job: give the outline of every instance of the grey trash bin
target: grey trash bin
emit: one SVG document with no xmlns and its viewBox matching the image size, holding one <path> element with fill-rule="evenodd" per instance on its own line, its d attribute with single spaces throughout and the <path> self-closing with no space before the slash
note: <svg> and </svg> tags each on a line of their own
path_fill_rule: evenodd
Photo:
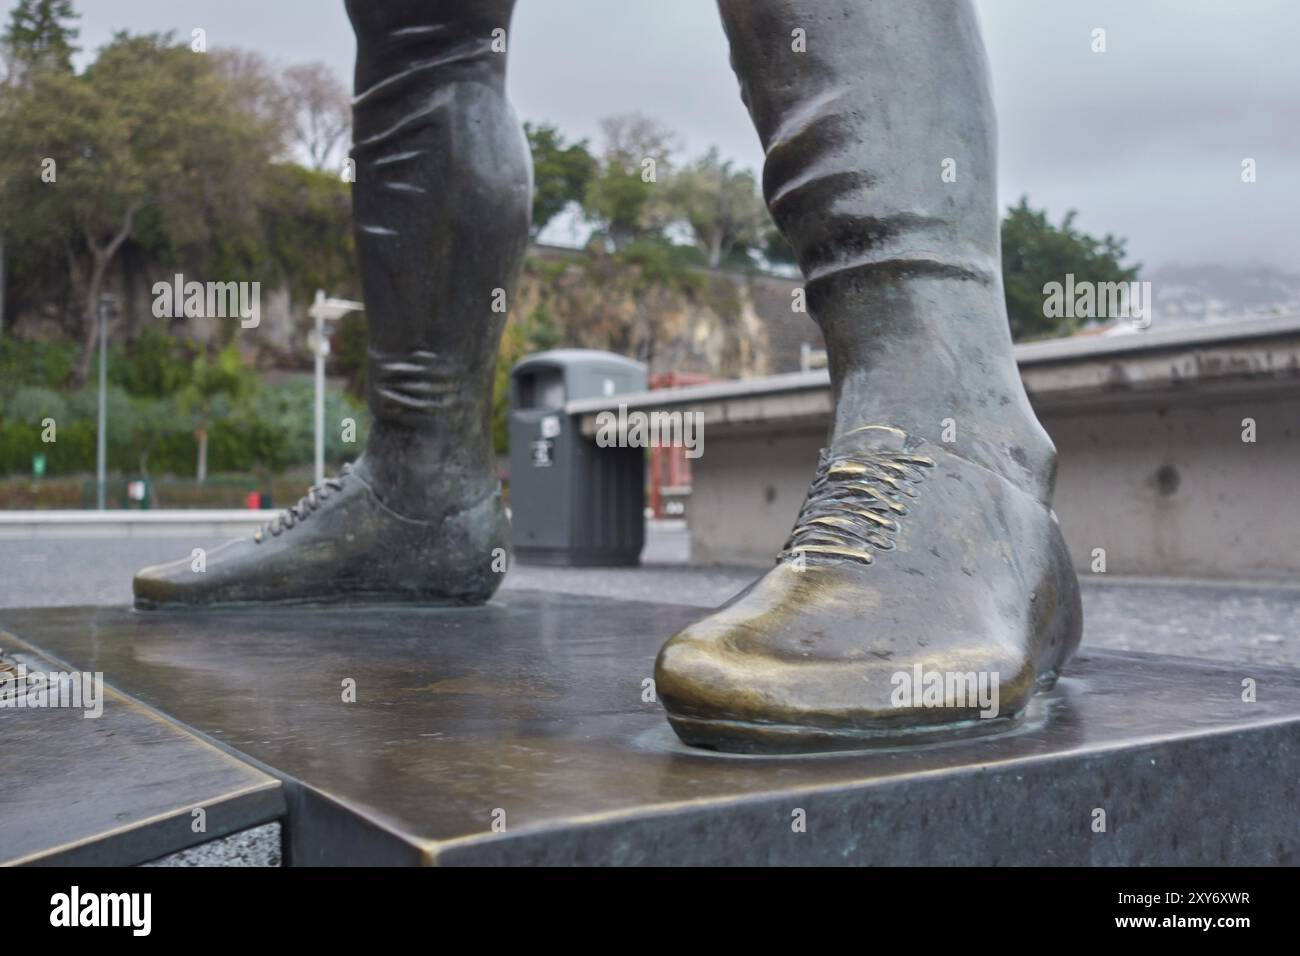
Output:
<svg viewBox="0 0 1300 956">
<path fill-rule="evenodd" d="M 513 551 L 520 563 L 575 566 L 637 565 L 644 542 L 644 448 L 598 447 L 594 439 L 580 435 L 577 420 L 564 414 L 566 401 L 645 391 L 647 378 L 644 364 L 611 353 L 580 349 L 562 349 L 526 356 L 512 369 L 510 387 L 510 493 Z"/>
</svg>

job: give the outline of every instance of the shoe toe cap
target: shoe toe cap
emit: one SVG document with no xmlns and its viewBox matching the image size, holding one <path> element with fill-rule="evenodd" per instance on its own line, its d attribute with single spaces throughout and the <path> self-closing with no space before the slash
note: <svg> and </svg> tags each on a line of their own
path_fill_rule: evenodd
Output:
<svg viewBox="0 0 1300 956">
<path fill-rule="evenodd" d="M 146 567 L 139 570 L 133 578 L 134 601 L 137 608 L 151 608 L 171 604 L 199 603 L 214 596 L 221 590 L 222 570 L 225 565 L 225 558 L 250 543 L 252 539 L 238 539 L 211 550 L 196 549 L 189 555 L 172 561 Z"/>
<path fill-rule="evenodd" d="M 873 615 L 860 613 L 834 621 L 823 615 L 824 608 L 774 615 L 764 602 L 751 597 L 691 625 L 667 642 L 656 661 L 656 690 L 676 731 L 687 742 L 729 750 L 761 752 L 833 748 L 847 740 L 907 739 L 988 716 L 1010 716 L 1020 711 L 1033 691 L 1034 667 L 1028 656 L 989 639 L 982 628 L 963 626 L 926 641 L 896 640 L 891 619 L 872 621 Z M 919 666 L 926 681 L 934 674 L 964 691 L 956 700 L 909 697 L 899 699 L 900 682 L 910 687 Z M 994 687 L 999 696 L 989 713 L 986 692 Z M 853 635 L 853 641 L 817 637 Z"/>
<path fill-rule="evenodd" d="M 133 591 L 136 607 L 150 607 L 176 600 L 184 593 L 187 584 L 185 576 L 192 574 L 188 560 L 182 559 L 175 561 L 146 567 L 137 572 L 133 579 Z"/>
</svg>

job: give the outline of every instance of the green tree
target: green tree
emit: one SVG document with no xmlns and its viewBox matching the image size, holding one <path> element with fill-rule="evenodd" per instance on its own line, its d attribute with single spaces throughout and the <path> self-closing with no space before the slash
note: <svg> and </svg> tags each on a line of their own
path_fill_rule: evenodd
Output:
<svg viewBox="0 0 1300 956">
<path fill-rule="evenodd" d="M 0 111 L 0 118 L 12 111 L 12 97 L 5 95 L 7 90 L 26 85 L 32 75 L 46 72 L 71 73 L 74 42 L 79 32 L 71 23 L 78 18 L 70 0 L 19 0 L 0 39 Z M 10 301 L 6 293 L 11 271 L 17 271 L 24 280 L 42 271 L 40 258 L 21 256 L 12 264 L 6 248 L 6 230 L 0 217 L 0 331 L 2 331 Z M 0 170 L 0 189 L 5 178 Z"/>
<path fill-rule="evenodd" d="M 4 411 L 3 399 L 20 387 L 27 385 L 49 388 L 58 388 L 67 380 L 76 357 L 76 349 L 68 343 L 59 341 L 22 341 L 9 336 L 0 338 L 0 414 Z"/>
<path fill-rule="evenodd" d="M 532 233 L 535 238 L 571 202 L 581 203 L 597 166 L 585 139 L 568 144 L 555 126 L 546 124 L 535 126 L 525 121 L 524 128 L 532 156 L 534 175 L 534 187 L 532 213 Z"/>
<path fill-rule="evenodd" d="M 277 163 L 262 171 L 266 186 L 260 209 L 260 226 L 249 233 L 221 237 L 225 247 L 241 241 L 249 243 L 246 251 L 233 257 L 231 267 L 242 261 L 245 267 L 286 281 L 295 300 L 309 302 L 317 289 L 329 289 L 331 294 L 359 298 L 359 276 L 355 253 L 350 186 L 336 174 L 308 169 L 291 163 Z"/>
<path fill-rule="evenodd" d="M 302 465 L 312 461 L 314 445 L 314 388 L 310 378 L 296 378 L 274 386 L 265 386 L 234 403 L 232 421 L 249 441 L 254 459 L 266 468 L 277 471 L 293 465 Z M 329 425 L 325 430 L 325 458 L 331 463 L 354 459 L 364 447 L 370 420 L 364 405 L 355 402 L 329 388 L 325 396 L 325 420 Z M 340 424 L 344 418 L 353 418 L 358 426 L 355 441 L 346 444 Z"/>
<path fill-rule="evenodd" d="M 282 82 L 286 103 L 290 113 L 295 143 L 307 156 L 314 170 L 337 170 L 336 155 L 340 147 L 346 149 L 352 122 L 351 97 L 332 69 L 325 63 L 315 62 L 292 66 L 284 71 Z"/>
<path fill-rule="evenodd" d="M 629 114 L 605 118 L 601 123 L 605 143 L 598 172 L 589 182 L 584 203 L 585 212 L 598 224 L 598 230 L 618 249 L 623 249 L 635 241 L 660 232 L 672 217 L 665 187 L 671 174 L 672 156 L 675 150 L 675 137 L 669 130 L 655 121 L 639 114 Z"/>
<path fill-rule="evenodd" d="M 120 386 L 133 397 L 158 398 L 173 394 L 185 386 L 191 367 L 178 352 L 177 341 L 159 326 L 148 326 L 127 346 L 111 350 L 108 372 L 109 383 Z"/>
<path fill-rule="evenodd" d="M 73 374 L 76 383 L 85 382 L 94 352 L 97 308 L 107 275 L 123 245 L 138 231 L 147 209 L 176 250 L 208 247 L 215 237 L 254 225 L 270 157 L 282 151 L 283 130 L 248 113 L 209 56 L 198 56 L 165 36 L 130 36 L 119 33 L 83 74 L 39 74 L 0 119 L 0 217 L 10 243 L 54 244 L 65 249 L 81 304 L 83 350 Z"/>
<path fill-rule="evenodd" d="M 181 430 L 179 421 L 184 417 L 178 414 L 179 402 L 175 396 L 157 397 L 140 396 L 131 398 L 130 432 L 123 444 L 124 466 L 134 466 L 142 476 L 149 476 L 149 459 L 168 438 Z"/>
<path fill-rule="evenodd" d="M 1079 231 L 1074 225 L 1076 211 L 1066 212 L 1059 227 L 1051 224 L 1045 211 L 1031 209 L 1025 196 L 1017 204 L 1009 208 L 1001 226 L 1003 279 L 1009 321 L 1013 339 L 1022 340 L 1071 334 L 1077 326 L 1076 319 L 1047 317 L 1044 313 L 1045 285 L 1052 282 L 1064 283 L 1067 274 L 1073 274 L 1077 280 L 1098 283 L 1135 281 L 1139 275 L 1141 264 L 1124 265 L 1126 241 L 1109 234 L 1100 239 Z"/>
<path fill-rule="evenodd" d="M 277 139 L 285 148 L 278 158 L 288 159 L 288 142 L 295 135 L 294 94 L 288 88 L 279 67 L 261 53 L 239 48 L 212 49 L 207 55 L 225 87 L 234 107 L 248 115 L 251 121 L 260 127 L 275 130 Z"/>
<path fill-rule="evenodd" d="M 735 169 L 731 160 L 722 161 L 718 148 L 713 146 L 705 155 L 674 174 L 669 189 L 672 210 L 690 226 L 697 248 L 703 253 L 710 268 L 716 269 L 736 250 L 746 250 L 759 244 L 764 227 L 771 225 L 766 208 L 759 194 L 757 181 L 752 171 Z"/>
<path fill-rule="evenodd" d="M 558 348 L 564 340 L 564 333 L 545 301 L 540 301 L 528 317 L 528 328 L 532 351 L 545 351 Z"/>
<path fill-rule="evenodd" d="M 71 0 L 21 0 L 10 15 L 9 23 L 0 38 L 11 79 L 22 79 L 34 72 L 47 71 L 72 73 L 72 56 L 79 49 L 73 44 L 80 33 L 71 23 L 80 17 L 75 11 Z"/>
<path fill-rule="evenodd" d="M 196 479 L 200 484 L 207 478 L 208 440 L 217 410 L 228 404 L 220 399 L 234 401 L 247 396 L 255 386 L 250 371 L 244 367 L 236 348 L 233 344 L 224 347 L 213 359 L 201 352 L 193 361 L 189 381 L 178 394 L 181 412 L 194 417 L 194 435 L 198 445 Z"/>
</svg>

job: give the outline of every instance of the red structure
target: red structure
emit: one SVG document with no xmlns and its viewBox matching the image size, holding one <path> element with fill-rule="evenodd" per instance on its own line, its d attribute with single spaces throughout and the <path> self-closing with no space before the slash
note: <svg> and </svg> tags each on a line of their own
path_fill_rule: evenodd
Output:
<svg viewBox="0 0 1300 956">
<path fill-rule="evenodd" d="M 685 498 L 689 496 L 691 484 L 690 460 L 686 456 L 684 447 L 652 447 L 650 457 L 650 505 L 655 518 L 674 518 L 683 517 L 685 512 Z M 670 389 L 707 383 L 712 380 L 706 375 L 696 373 L 666 372 L 649 375 L 649 385 L 652 390 Z"/>
</svg>

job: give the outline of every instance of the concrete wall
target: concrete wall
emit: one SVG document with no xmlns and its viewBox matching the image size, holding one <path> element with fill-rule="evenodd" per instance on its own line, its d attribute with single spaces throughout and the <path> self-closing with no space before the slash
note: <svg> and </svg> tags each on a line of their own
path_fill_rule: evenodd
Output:
<svg viewBox="0 0 1300 956">
<path fill-rule="evenodd" d="M 1078 570 L 1092 574 L 1093 548 L 1104 548 L 1107 573 L 1245 579 L 1300 580 L 1300 399 L 1272 395 L 1203 404 L 1178 403 L 1138 408 L 1101 408 L 1083 412 L 1043 414 L 1042 420 L 1058 447 L 1059 469 L 1054 506 Z M 793 525 L 824 441 L 824 424 L 811 423 L 769 434 L 709 432 L 705 456 L 696 463 L 689 512 L 693 563 L 765 566 L 771 563 Z M 1256 420 L 1256 442 L 1242 442 L 1242 418 Z"/>
<path fill-rule="evenodd" d="M 811 481 L 825 436 L 824 429 L 764 434 L 710 435 L 704 455 L 693 464 L 693 487 L 687 512 L 691 536 L 691 563 L 769 566 L 790 532 Z"/>
<path fill-rule="evenodd" d="M 1043 415 L 1043 423 L 1057 444 L 1060 463 L 1054 505 L 1078 570 L 1091 571 L 1093 548 L 1104 548 L 1107 573 L 1233 578 L 1300 579 L 1300 397 L 1285 399 L 1272 395 L 1213 403 L 1173 403 L 1137 409 L 1098 409 L 1085 413 Z M 1242 442 L 1242 419 L 1256 420 L 1256 442 Z"/>
</svg>

